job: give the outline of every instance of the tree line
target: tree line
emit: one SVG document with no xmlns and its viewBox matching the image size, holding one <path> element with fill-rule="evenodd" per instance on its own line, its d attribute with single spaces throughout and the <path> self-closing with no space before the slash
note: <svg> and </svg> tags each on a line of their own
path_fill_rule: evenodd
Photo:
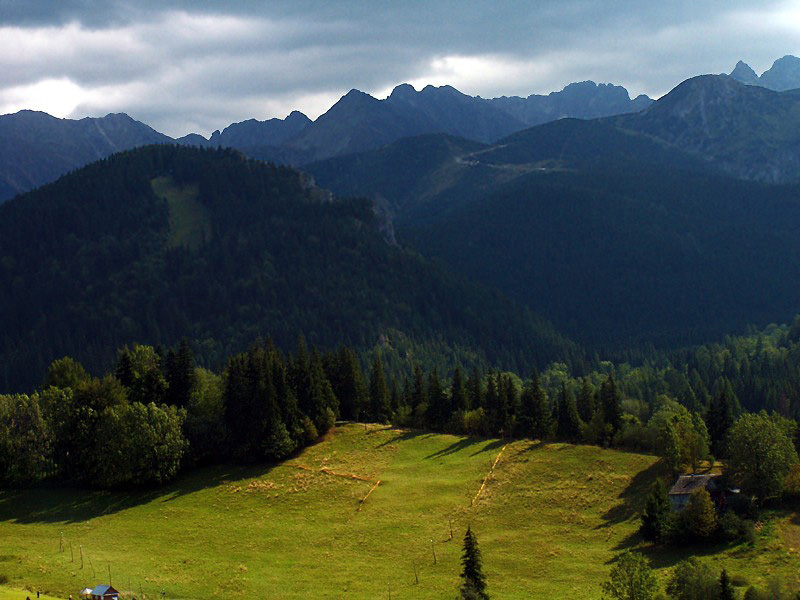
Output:
<svg viewBox="0 0 800 600">
<path fill-rule="evenodd" d="M 792 381 L 800 361 L 800 323 L 730 340 L 723 345 L 698 347 L 687 358 L 680 375 L 672 363 L 635 367 L 605 363 L 585 376 L 572 376 L 564 363 L 553 363 L 541 373 L 532 368 L 526 379 L 508 371 L 455 368 L 449 377 L 417 364 L 408 374 L 385 367 L 381 352 L 375 352 L 368 363 L 349 345 L 325 352 L 299 338 L 294 351 L 286 354 L 270 341 L 253 344 L 247 351 L 231 356 L 219 373 L 198 366 L 187 340 L 170 349 L 137 344 L 118 351 L 113 372 L 92 376 L 70 356 L 53 361 L 36 393 L 0 396 L 0 478 L 4 485 L 22 485 L 49 478 L 107 487 L 118 485 L 157 485 L 174 477 L 181 468 L 233 459 L 245 463 L 280 460 L 319 438 L 338 420 L 374 422 L 460 434 L 553 440 L 630 448 L 659 454 L 675 472 L 697 467 L 713 457 L 732 459 L 741 440 L 748 440 L 747 431 L 730 435 L 754 403 L 740 401 L 741 372 L 732 380 L 718 374 L 720 369 L 741 370 L 730 366 L 759 362 L 784 364 L 789 375 L 772 384 L 793 395 Z M 793 413 L 798 400 L 792 395 L 766 419 L 789 440 L 792 452 L 799 437 Z M 758 496 L 779 494 L 785 473 L 753 474 L 741 471 L 739 481 L 758 483 Z M 701 402 L 684 388 L 687 381 L 691 390 L 707 391 Z"/>
</svg>

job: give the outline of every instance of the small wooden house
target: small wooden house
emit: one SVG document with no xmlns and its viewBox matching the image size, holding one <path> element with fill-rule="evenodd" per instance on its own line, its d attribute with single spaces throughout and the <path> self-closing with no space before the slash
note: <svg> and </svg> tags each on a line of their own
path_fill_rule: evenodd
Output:
<svg viewBox="0 0 800 600">
<path fill-rule="evenodd" d="M 91 600 L 119 600 L 119 592 L 110 585 L 97 585 L 91 592 Z"/>
<path fill-rule="evenodd" d="M 720 476 L 713 474 L 698 474 L 696 475 L 686 475 L 680 476 L 668 493 L 674 511 L 681 511 L 688 504 L 691 494 L 698 489 L 706 489 L 716 502 L 722 490 L 717 481 Z"/>
</svg>

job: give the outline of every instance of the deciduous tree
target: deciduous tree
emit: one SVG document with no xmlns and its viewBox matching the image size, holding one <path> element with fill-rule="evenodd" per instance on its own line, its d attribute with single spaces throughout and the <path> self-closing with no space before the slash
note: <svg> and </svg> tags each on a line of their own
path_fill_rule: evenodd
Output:
<svg viewBox="0 0 800 600">
<path fill-rule="evenodd" d="M 603 598 L 615 600 L 651 600 L 655 598 L 658 591 L 658 581 L 650 568 L 646 558 L 638 553 L 627 551 L 618 556 L 617 563 L 613 566 L 608 580 L 602 584 Z"/>
</svg>

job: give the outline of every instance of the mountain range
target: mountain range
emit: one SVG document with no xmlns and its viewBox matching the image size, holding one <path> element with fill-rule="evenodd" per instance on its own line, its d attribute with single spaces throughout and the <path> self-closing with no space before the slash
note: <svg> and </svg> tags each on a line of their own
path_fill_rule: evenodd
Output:
<svg viewBox="0 0 800 600">
<path fill-rule="evenodd" d="M 764 87 L 776 91 L 784 91 L 800 88 L 800 59 L 794 56 L 788 55 L 775 61 L 770 69 L 758 76 L 754 70 L 744 62 L 740 60 L 730 74 L 732 78 L 744 84 Z"/>
<path fill-rule="evenodd" d="M 594 120 L 563 119 L 519 132 L 489 145 L 441 135 L 405 139 L 374 151 L 330 159 L 305 166 L 319 184 L 341 195 L 372 196 L 393 209 L 398 240 L 448 264 L 451 268 L 501 290 L 540 313 L 573 339 L 592 348 L 630 348 L 646 343 L 672 347 L 712 339 L 751 324 L 789 320 L 797 310 L 800 255 L 793 234 L 800 225 L 800 192 L 797 162 L 800 157 L 800 94 L 743 85 L 727 76 L 702 76 L 686 81 L 640 113 Z"/>
<path fill-rule="evenodd" d="M 404 137 L 440 132 L 485 142 L 493 141 L 532 125 L 564 117 L 592 118 L 640 110 L 651 102 L 645 95 L 631 100 L 623 87 L 582 82 L 546 96 L 533 95 L 526 98 L 500 98 L 488 100 L 463 94 L 449 86 L 436 87 L 428 86 L 418 92 L 408 84 L 398 86 L 387 99 L 379 100 L 353 89 L 314 122 L 295 110 L 287 118 L 258 121 L 254 119 L 232 124 L 207 139 L 197 134 L 190 134 L 174 140 L 123 114 L 78 120 L 58 119 L 44 113 L 28 111 L 0 116 L 0 201 L 48 182 L 69 171 L 118 151 L 153 143 L 176 143 L 205 147 L 234 147 L 254 158 L 298 166 L 326 158 L 373 149 Z"/>
<path fill-rule="evenodd" d="M 656 101 L 632 100 L 616 87 L 579 84 L 547 97 L 562 107 L 542 117 L 541 97 L 487 100 L 466 96 L 447 86 L 420 90 L 401 85 L 384 101 L 353 90 L 313 123 L 297 111 L 282 120 L 236 123 L 207 139 L 195 135 L 175 141 L 122 114 L 71 122 L 28 111 L 0 118 L 3 181 L 9 194 L 70 169 L 74 172 L 0 206 L 0 312 L 14 316 L 0 323 L 0 384 L 30 386 L 51 359 L 68 352 L 94 368 L 106 368 L 111 350 L 131 341 L 172 344 L 185 335 L 207 365 L 268 334 L 286 348 L 300 332 L 322 347 L 345 342 L 364 352 L 381 346 L 389 365 L 418 360 L 447 369 L 456 364 L 500 365 L 519 370 L 554 359 L 584 365 L 587 356 L 673 348 L 719 338 L 748 326 L 790 321 L 800 296 L 800 90 L 775 91 L 718 74 L 690 78 Z M 588 118 L 558 118 L 565 111 L 617 112 L 600 98 L 647 104 L 639 111 Z M 243 155 L 301 164 L 306 174 L 247 158 Z M 127 145 L 147 147 L 113 154 L 79 170 L 77 162 L 94 160 Z M 522 119 L 549 121 L 529 128 Z"/>
</svg>

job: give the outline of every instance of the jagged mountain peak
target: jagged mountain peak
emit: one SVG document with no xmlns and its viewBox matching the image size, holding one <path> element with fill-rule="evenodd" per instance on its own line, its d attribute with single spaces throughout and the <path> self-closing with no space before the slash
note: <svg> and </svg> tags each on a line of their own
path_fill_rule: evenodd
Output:
<svg viewBox="0 0 800 600">
<path fill-rule="evenodd" d="M 742 60 L 738 61 L 730 76 L 741 83 L 763 87 L 776 91 L 783 91 L 800 88 L 800 58 L 792 55 L 786 55 L 774 61 L 772 66 L 759 77 L 753 69 Z"/>
<path fill-rule="evenodd" d="M 746 63 L 740 59 L 730 74 L 730 76 L 734 79 L 742 83 L 750 85 L 757 85 L 759 82 L 759 78 L 755 71 Z"/>
</svg>

